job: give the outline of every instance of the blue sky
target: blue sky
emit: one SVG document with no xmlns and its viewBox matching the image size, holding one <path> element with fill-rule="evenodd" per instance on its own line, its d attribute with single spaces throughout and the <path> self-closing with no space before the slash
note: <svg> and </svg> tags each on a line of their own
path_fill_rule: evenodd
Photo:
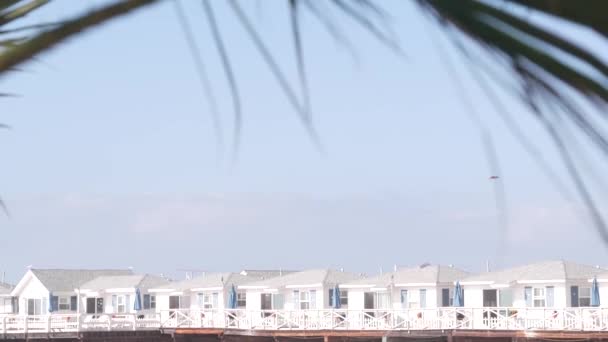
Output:
<svg viewBox="0 0 608 342">
<path fill-rule="evenodd" d="M 78 37 L 26 65 L 25 70 L 0 79 L 0 91 L 22 94 L 20 98 L 3 100 L 0 121 L 12 125 L 12 131 L 0 132 L 1 171 L 0 190 L 13 216 L 0 219 L 2 238 L 0 269 L 15 281 L 29 264 L 39 267 L 133 267 L 137 270 L 178 274 L 177 269 L 234 270 L 249 268 L 343 267 L 372 273 L 395 264 L 451 263 L 473 271 L 482 270 L 486 259 L 496 266 L 561 257 L 596 264 L 608 255 L 578 202 L 564 199 L 518 142 L 510 135 L 456 52 L 439 32 L 413 5 L 389 0 L 385 4 L 394 14 L 393 27 L 407 57 L 398 57 L 347 18 L 334 13 L 335 21 L 344 27 L 356 49 L 356 58 L 333 40 L 309 14 L 303 17 L 303 38 L 316 128 L 327 151 L 323 156 L 315 148 L 265 64 L 226 6 L 216 6 L 242 95 L 244 120 L 238 160 L 234 166 L 219 161 L 209 110 L 171 2 L 152 7 Z M 477 128 L 467 117 L 466 109 L 431 40 L 436 39 L 453 61 L 478 114 L 492 131 L 502 168 L 500 176 L 507 193 L 509 227 L 503 255 L 496 255 L 499 236 L 490 173 Z M 251 1 L 245 8 L 294 85 L 296 73 L 285 8 L 278 4 L 257 6 Z M 220 105 L 225 136 L 231 136 L 232 115 L 228 88 L 198 2 L 184 2 Z M 549 141 L 518 101 L 501 92 L 501 99 L 539 146 L 557 173 L 567 179 Z M 60 0 L 29 19 L 33 22 L 56 19 L 84 9 Z M 562 27 L 569 34 L 579 34 L 575 28 Z"/>
</svg>

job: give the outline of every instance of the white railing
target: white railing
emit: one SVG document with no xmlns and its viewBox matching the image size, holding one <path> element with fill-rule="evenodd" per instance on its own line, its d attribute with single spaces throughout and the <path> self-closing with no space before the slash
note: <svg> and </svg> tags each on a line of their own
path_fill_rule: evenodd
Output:
<svg viewBox="0 0 608 342">
<path fill-rule="evenodd" d="M 98 315 L 80 314 L 59 314 L 40 316 L 0 315 L 0 337 L 10 334 L 55 333 L 64 333 L 90 331 L 158 330 L 165 328 L 221 328 L 259 330 L 449 330 L 541 330 L 568 331 L 608 331 L 608 308 L 567 308 L 561 309 L 539 308 L 458 308 L 449 307 L 432 309 L 368 310 L 344 310 L 336 309 L 291 311 L 281 310 L 169 310 L 153 314 L 102 314 Z"/>
<path fill-rule="evenodd" d="M 0 339 L 2 335 L 13 334 L 60 333 L 65 333 L 85 331 L 113 331 L 136 330 L 156 330 L 160 329 L 160 316 L 157 314 L 150 315 L 130 314 L 102 314 L 98 315 L 78 314 L 53 314 L 51 315 L 0 315 Z"/>
<path fill-rule="evenodd" d="M 458 308 L 449 307 L 432 309 L 366 310 L 335 310 L 331 309 L 291 311 L 281 310 L 175 310 L 161 312 L 162 328 L 220 328 L 278 330 L 427 330 L 550 330 L 573 331 L 601 331 L 608 330 L 608 308 L 568 308 L 562 309 L 540 308 Z"/>
</svg>

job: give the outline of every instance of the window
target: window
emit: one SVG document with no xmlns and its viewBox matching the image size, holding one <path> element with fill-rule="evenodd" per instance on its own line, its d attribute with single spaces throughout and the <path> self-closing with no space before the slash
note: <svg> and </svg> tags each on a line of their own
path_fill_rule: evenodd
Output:
<svg viewBox="0 0 608 342">
<path fill-rule="evenodd" d="M 400 292 L 400 297 L 401 307 L 404 308 L 408 308 L 408 302 L 409 304 L 408 295 L 408 290 L 406 289 L 402 289 Z"/>
<path fill-rule="evenodd" d="M 340 298 L 340 306 L 343 307 L 348 305 L 348 292 L 345 290 L 340 290 Z M 328 294 L 329 292 L 329 303 L 328 301 L 329 306 L 334 306 L 334 289 L 329 289 Z"/>
<path fill-rule="evenodd" d="M 12 305 L 13 301 L 12 298 L 0 298 L 0 313 L 5 314 L 12 313 Z"/>
<path fill-rule="evenodd" d="M 579 304 L 578 306 L 582 307 L 586 307 L 591 306 L 591 288 L 589 287 L 580 287 L 579 290 L 579 296 L 578 300 Z"/>
<path fill-rule="evenodd" d="M 204 309 L 214 309 L 218 308 L 218 296 L 219 296 L 217 292 L 213 293 L 198 293 L 198 301 L 199 307 L 203 308 Z"/>
<path fill-rule="evenodd" d="M 86 301 L 86 313 L 89 314 L 100 314 L 104 312 L 103 303 L 103 298 L 87 298 Z"/>
<path fill-rule="evenodd" d="M 502 307 L 512 307 L 513 305 L 513 297 L 512 290 L 507 288 L 503 289 L 500 289 L 498 293 L 499 295 L 499 300 L 498 305 Z"/>
<path fill-rule="evenodd" d="M 118 296 L 117 299 L 116 313 L 124 313 L 126 312 L 126 308 L 125 297 L 123 296 Z"/>
<path fill-rule="evenodd" d="M 41 315 L 42 313 L 42 299 L 27 299 L 27 311 L 28 315 Z"/>
<path fill-rule="evenodd" d="M 70 310 L 70 297 L 66 297 L 62 296 L 58 298 L 58 310 L 62 311 L 66 311 Z"/>
<path fill-rule="evenodd" d="M 300 309 L 304 310 L 309 309 L 311 308 L 310 301 L 310 292 L 306 291 L 302 291 L 298 294 L 300 295 L 299 300 L 300 305 Z"/>
<path fill-rule="evenodd" d="M 129 307 L 130 297 L 129 295 L 114 295 L 112 298 L 112 305 L 115 313 L 126 313 L 129 311 Z"/>
<path fill-rule="evenodd" d="M 284 295 L 279 293 L 276 293 L 272 294 L 272 306 L 273 310 L 280 310 L 284 309 Z"/>
<path fill-rule="evenodd" d="M 532 298 L 534 307 L 545 307 L 546 305 L 546 297 L 545 288 L 534 287 L 532 290 L 533 297 Z"/>
<path fill-rule="evenodd" d="M 170 296 L 169 299 L 169 309 L 179 309 L 180 307 L 180 296 Z"/>
<path fill-rule="evenodd" d="M 145 294 L 143 298 L 143 309 L 146 310 L 155 309 L 156 307 L 156 297 L 155 295 Z"/>
<path fill-rule="evenodd" d="M 390 307 L 390 298 L 389 293 L 383 292 L 375 292 L 375 305 L 374 309 L 389 309 Z"/>
<path fill-rule="evenodd" d="M 316 309 L 316 290 L 302 291 L 295 290 L 293 293 L 294 303 L 294 307 L 301 310 Z"/>
<path fill-rule="evenodd" d="M 420 302 L 420 306 L 421 308 L 425 308 L 426 306 L 426 289 L 420 289 L 419 292 Z"/>
<path fill-rule="evenodd" d="M 426 307 L 427 301 L 426 303 L 426 298 L 427 290 L 425 289 L 413 290 L 415 289 L 401 289 L 401 303 L 403 308 L 408 308 L 415 309 L 422 308 Z"/>
<path fill-rule="evenodd" d="M 264 310 L 280 310 L 284 308 L 284 298 L 283 294 L 278 294 L 262 293 L 261 296 L 261 309 Z M 296 292 L 298 291 L 293 291 Z"/>
<path fill-rule="evenodd" d="M 268 293 L 262 293 L 261 296 L 261 309 L 264 310 L 271 310 L 272 308 L 272 294 Z M 296 291 L 294 291 L 294 295 Z"/>
<path fill-rule="evenodd" d="M 237 308 L 245 308 L 246 306 L 246 293 L 244 292 L 237 292 Z"/>
<path fill-rule="evenodd" d="M 452 306 L 453 301 L 453 297 L 450 292 L 451 292 L 449 288 L 443 288 L 441 294 L 442 292 L 442 305 L 443 307 L 447 307 Z"/>
</svg>

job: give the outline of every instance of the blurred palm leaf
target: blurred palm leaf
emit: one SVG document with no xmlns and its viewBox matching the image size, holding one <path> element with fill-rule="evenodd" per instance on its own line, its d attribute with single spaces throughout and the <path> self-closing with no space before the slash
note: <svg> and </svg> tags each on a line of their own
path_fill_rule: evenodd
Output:
<svg viewBox="0 0 608 342">
<path fill-rule="evenodd" d="M 538 13 L 591 29 L 606 39 L 608 35 L 608 21 L 604 18 L 608 10 L 608 1 L 602 0 L 575 1 L 571 0 L 416 0 L 421 8 L 432 15 L 448 32 L 467 37 L 506 63 L 518 85 L 517 94 L 546 128 L 561 151 L 566 165 L 573 165 L 567 142 L 555 122 L 564 118 L 595 146 L 608 159 L 608 136 L 596 123 L 607 124 L 606 115 L 581 110 L 577 102 L 581 98 L 604 111 L 608 105 L 608 64 L 590 49 L 582 47 L 576 42 L 526 17 L 523 13 Z M 309 103 L 298 16 L 302 10 L 307 10 L 335 38 L 350 46 L 343 29 L 329 18 L 328 11 L 337 11 L 360 26 L 394 52 L 400 53 L 401 49 L 390 31 L 389 13 L 381 7 L 381 0 L 283 0 L 289 2 L 290 15 L 301 91 L 298 99 L 292 85 L 284 83 L 285 78 L 275 65 L 273 57 L 234 2 L 229 2 L 243 25 L 247 28 L 245 34 L 254 42 L 303 121 L 304 126 L 310 125 Z M 67 18 L 57 23 L 46 23 L 30 26 L 15 26 L 19 19 L 39 9 L 53 0 L 2 0 L 0 4 L 0 75 L 5 72 L 87 29 L 98 26 L 110 20 L 162 0 L 118 0 L 73 18 Z M 583 182 L 579 178 L 575 168 L 569 167 L 580 194 L 591 208 L 598 227 L 602 227 L 604 239 L 608 242 L 608 230 L 596 210 Z M 229 59 L 223 58 L 227 76 L 232 72 Z M 215 42 L 221 52 L 224 43 L 220 35 L 216 35 Z M 456 42 L 459 49 L 466 49 L 465 45 Z M 241 103 L 236 97 L 235 103 Z"/>
<path fill-rule="evenodd" d="M 43 24 L 25 28 L 31 28 L 35 31 L 28 36 L 16 38 L 11 36 L 4 38 L 7 34 L 0 34 L 0 74 L 28 60 L 42 52 L 51 49 L 59 43 L 92 27 L 98 26 L 110 20 L 159 1 L 160 0 L 123 0 L 102 7 L 50 26 Z M 33 12 L 43 6 L 51 2 L 51 0 L 5 0 L 0 6 L 0 30 L 6 25 Z M 18 28 L 10 30 L 12 32 L 21 30 Z M 46 28 L 41 30 L 34 30 L 37 28 Z"/>
<path fill-rule="evenodd" d="M 580 175 L 580 169 L 575 160 L 576 139 L 567 133 L 566 123 L 577 128 L 578 137 L 583 137 L 604 156 L 604 160 L 608 161 L 608 136 L 602 128 L 607 124 L 605 110 L 608 106 L 608 64 L 590 49 L 581 47 L 578 43 L 548 28 L 538 18 L 544 16 L 543 21 L 566 21 L 589 28 L 600 34 L 602 40 L 608 37 L 608 24 L 603 15 L 608 9 L 608 2 L 600 0 L 585 1 L 551 0 L 509 0 L 502 3 L 477 0 L 446 1 L 438 0 L 417 0 L 421 7 L 433 15 L 446 30 L 467 37 L 500 58 L 507 61 L 507 66 L 519 82 L 517 94 L 544 127 L 553 141 L 580 196 L 586 205 L 604 242 L 608 243 L 608 227 L 596 205 L 588 186 Z M 599 111 L 581 110 L 579 99 L 584 99 Z M 530 20 L 528 14 L 538 14 L 535 21 Z M 464 46 L 456 41 L 456 45 L 462 50 Z"/>
</svg>

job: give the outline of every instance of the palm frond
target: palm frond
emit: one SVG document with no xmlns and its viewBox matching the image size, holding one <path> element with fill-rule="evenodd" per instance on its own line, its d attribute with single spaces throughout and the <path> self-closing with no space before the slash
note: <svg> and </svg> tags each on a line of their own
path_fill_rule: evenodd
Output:
<svg viewBox="0 0 608 342">
<path fill-rule="evenodd" d="M 8 10 L 0 12 L 0 26 L 7 24 L 15 20 L 23 17 L 27 15 L 40 7 L 44 6 L 50 2 L 50 0 L 33 0 L 11 9 L 10 7 L 14 5 L 20 1 L 9 1 L 7 4 L 10 6 L 7 6 Z"/>
<path fill-rule="evenodd" d="M 323 151 L 322 145 L 314 127 L 309 122 L 307 118 L 307 114 L 286 77 L 268 48 L 261 38 L 236 0 L 230 0 L 228 1 L 235 14 L 254 44 L 276 79 L 285 95 L 296 112 L 306 131 L 319 151 Z"/>
<path fill-rule="evenodd" d="M 211 30 L 215 45 L 221 59 L 223 70 L 227 79 L 230 89 L 234 113 L 234 126 L 232 152 L 231 159 L 233 163 L 236 160 L 240 144 L 240 139 L 242 124 L 242 107 L 240 94 L 237 82 L 232 68 L 232 64 L 224 44 L 224 41 L 215 17 L 215 13 L 211 4 L 208 0 L 202 0 L 203 8 L 206 15 L 209 26 Z"/>
<path fill-rule="evenodd" d="M 289 0 L 289 5 L 291 29 L 293 38 L 296 61 L 300 83 L 300 87 L 302 91 L 303 109 L 306 114 L 308 123 L 311 124 L 312 117 L 311 112 L 310 98 L 307 80 L 302 47 L 299 19 L 299 2 L 295 0 Z"/>
<path fill-rule="evenodd" d="M 202 55 L 184 11 L 179 0 L 173 0 L 174 6 L 177 16 L 179 22 L 183 32 L 198 75 L 199 82 L 203 90 L 205 98 L 208 102 L 213 129 L 217 142 L 217 154 L 219 159 L 221 159 L 224 147 L 224 142 L 222 125 L 216 99 L 211 83 L 207 75 L 205 64 L 202 58 Z"/>
<path fill-rule="evenodd" d="M 592 29 L 607 37 L 608 35 L 608 22 L 605 15 L 608 11 L 608 2 L 601 0 L 587 0 L 583 2 L 579 1 L 559 0 L 507 0 L 509 1 L 543 13 L 557 17 Z"/>
<path fill-rule="evenodd" d="M 583 48 L 573 41 L 532 21 L 522 18 L 511 8 L 497 7 L 488 2 L 476 0 L 447 1 L 437 0 L 418 0 L 419 4 L 436 18 L 450 32 L 456 30 L 492 53 L 505 59 L 514 76 L 519 80 L 519 88 L 516 92 L 545 129 L 557 150 L 579 196 L 585 205 L 601 238 L 608 244 L 608 227 L 597 206 L 587 184 L 583 180 L 568 145 L 563 136 L 565 132 L 564 124 L 555 124 L 563 120 L 570 124 L 608 160 L 608 136 L 601 128 L 608 120 L 605 110 L 608 106 L 608 65 L 589 49 Z M 608 9 L 608 2 L 592 1 L 584 3 L 564 0 L 509 0 L 513 4 L 589 27 L 606 36 L 608 26 L 602 16 L 602 8 Z M 601 109 L 597 116 L 582 110 L 570 94 L 575 94 Z M 542 109 L 541 102 L 558 110 L 546 111 Z M 597 125 L 598 116 L 603 125 Z M 462 44 L 456 43 L 462 51 Z"/>
<path fill-rule="evenodd" d="M 103 23 L 136 10 L 157 2 L 161 0 L 126 0 L 108 5 L 79 16 L 62 24 L 57 27 L 41 33 L 37 34 L 21 43 L 4 50 L 0 51 L 0 74 L 42 52 L 51 49 L 59 43 L 85 30 L 98 26 Z M 48 2 L 48 0 L 40 0 L 29 3 L 29 11 L 23 14 L 23 11 L 9 15 L 2 20 L 12 20 L 26 14 Z"/>
</svg>

